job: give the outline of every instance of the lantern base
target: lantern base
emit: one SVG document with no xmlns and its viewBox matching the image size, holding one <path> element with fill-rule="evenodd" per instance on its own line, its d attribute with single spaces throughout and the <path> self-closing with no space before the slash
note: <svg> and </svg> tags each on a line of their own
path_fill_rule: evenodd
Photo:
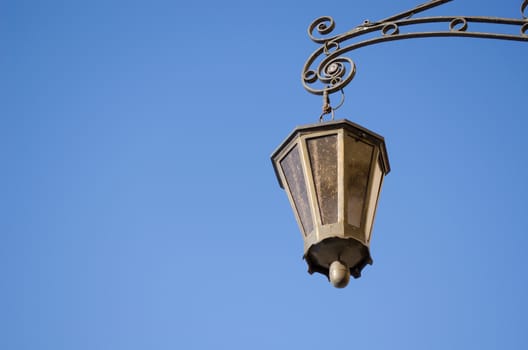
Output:
<svg viewBox="0 0 528 350">
<path fill-rule="evenodd" d="M 310 246 L 304 257 L 308 265 L 308 271 L 311 275 L 315 272 L 323 274 L 329 278 L 330 266 L 334 261 L 341 261 L 349 267 L 351 275 L 355 278 L 360 278 L 362 269 L 368 264 L 372 265 L 373 261 L 370 255 L 369 248 L 353 238 L 343 238 L 333 237 L 325 239 L 314 245 Z"/>
</svg>

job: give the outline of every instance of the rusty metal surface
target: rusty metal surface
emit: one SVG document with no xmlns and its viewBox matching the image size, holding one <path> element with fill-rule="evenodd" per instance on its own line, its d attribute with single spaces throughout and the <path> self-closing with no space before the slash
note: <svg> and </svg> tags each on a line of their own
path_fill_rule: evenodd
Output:
<svg viewBox="0 0 528 350">
<path fill-rule="evenodd" d="M 523 0 L 520 10 L 522 19 L 472 16 L 442 16 L 415 18 L 410 18 L 415 14 L 451 1 L 453 0 L 435 0 L 418 6 L 408 11 L 374 22 L 367 21 L 347 32 L 335 35 L 330 35 L 335 27 L 335 22 L 331 17 L 325 16 L 319 18 L 312 22 L 308 29 L 308 33 L 311 40 L 322 45 L 307 59 L 302 72 L 302 83 L 306 90 L 317 95 L 330 94 L 342 90 L 355 76 L 356 66 L 352 58 L 343 55 L 359 48 L 385 42 L 415 38 L 436 37 L 464 37 L 520 41 L 528 42 L 528 20 L 527 16 L 528 0 Z M 471 23 L 484 23 L 492 26 L 514 26 L 519 28 L 519 34 L 491 32 L 471 31 Z M 445 30 L 435 31 L 410 31 L 415 26 L 432 23 L 447 23 Z M 379 36 L 361 41 L 348 42 L 366 34 L 379 34 Z M 319 37 L 314 36 L 314 31 L 318 33 Z M 410 32 L 401 32 L 405 28 Z"/>
</svg>

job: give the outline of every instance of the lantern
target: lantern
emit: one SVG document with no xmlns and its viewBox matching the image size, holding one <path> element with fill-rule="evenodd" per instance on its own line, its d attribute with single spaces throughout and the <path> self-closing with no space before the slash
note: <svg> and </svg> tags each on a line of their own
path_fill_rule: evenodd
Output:
<svg viewBox="0 0 528 350">
<path fill-rule="evenodd" d="M 304 257 L 310 274 L 317 272 L 326 275 L 335 287 L 342 288 L 348 284 L 350 274 L 355 278 L 360 277 L 363 268 L 372 262 L 369 248 L 376 209 L 384 177 L 390 169 L 384 138 L 375 133 L 347 120 L 325 122 L 298 127 L 293 131 L 271 156 L 272 161 L 280 186 L 286 191 L 304 240 Z"/>
</svg>

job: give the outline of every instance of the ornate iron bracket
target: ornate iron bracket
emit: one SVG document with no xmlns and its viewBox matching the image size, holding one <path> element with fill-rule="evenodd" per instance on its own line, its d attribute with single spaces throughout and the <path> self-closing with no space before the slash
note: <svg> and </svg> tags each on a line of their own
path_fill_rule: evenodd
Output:
<svg viewBox="0 0 528 350">
<path fill-rule="evenodd" d="M 528 20 L 526 12 L 528 7 L 528 0 L 523 0 L 521 7 L 521 19 L 490 17 L 464 16 L 444 16 L 412 18 L 415 14 L 451 1 L 453 0 L 434 0 L 418 6 L 408 11 L 375 22 L 365 21 L 360 25 L 349 31 L 338 35 L 330 36 L 335 26 L 334 20 L 330 17 L 324 16 L 317 19 L 309 25 L 308 32 L 311 40 L 322 45 L 307 59 L 302 72 L 302 83 L 306 90 L 313 94 L 327 96 L 343 89 L 354 78 L 356 67 L 353 60 L 342 55 L 359 48 L 384 42 L 414 38 L 435 37 L 465 37 L 522 41 L 528 42 Z M 468 31 L 468 23 L 484 23 L 489 24 L 519 26 L 519 35 Z M 444 22 L 449 24 L 448 29 L 441 31 L 411 32 L 401 33 L 399 28 L 415 25 L 433 23 Z M 345 45 L 347 41 L 371 33 L 377 33 L 381 36 Z M 321 37 L 316 37 L 312 34 L 316 29 Z"/>
</svg>

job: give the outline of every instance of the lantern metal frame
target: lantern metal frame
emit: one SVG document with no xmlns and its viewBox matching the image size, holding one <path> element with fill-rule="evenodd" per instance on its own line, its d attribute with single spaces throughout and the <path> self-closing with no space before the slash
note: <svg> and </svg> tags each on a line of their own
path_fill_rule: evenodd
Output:
<svg viewBox="0 0 528 350">
<path fill-rule="evenodd" d="M 375 214 L 384 176 L 390 171 L 390 167 L 385 142 L 383 137 L 361 126 L 347 120 L 339 120 L 297 127 L 284 141 L 271 156 L 272 162 L 280 185 L 286 191 L 304 240 L 304 257 L 307 262 L 309 273 L 318 272 L 328 276 L 330 263 L 339 260 L 346 264 L 354 278 L 359 277 L 364 266 L 372 263 L 369 248 Z M 318 147 L 310 148 L 309 141 L 327 139 L 336 135 L 331 174 L 335 177 L 335 182 L 328 191 L 335 191 L 334 196 L 329 205 L 335 205 L 335 215 L 329 220 L 323 219 L 325 209 L 321 193 L 319 193 L 317 183 L 333 181 L 326 178 L 321 181 L 316 181 L 316 175 L 326 176 L 326 169 L 314 169 L 318 166 L 311 157 L 316 155 L 319 151 Z M 360 144 L 370 151 L 368 162 L 368 169 L 363 186 L 364 192 L 355 216 L 355 223 L 351 222 L 351 205 L 348 200 L 352 195 L 352 190 L 346 182 L 354 178 L 362 177 L 351 173 L 347 164 L 360 150 Z M 303 192 L 296 195 L 283 163 L 294 151 L 298 152 L 296 181 L 297 185 L 301 182 Z"/>
</svg>

